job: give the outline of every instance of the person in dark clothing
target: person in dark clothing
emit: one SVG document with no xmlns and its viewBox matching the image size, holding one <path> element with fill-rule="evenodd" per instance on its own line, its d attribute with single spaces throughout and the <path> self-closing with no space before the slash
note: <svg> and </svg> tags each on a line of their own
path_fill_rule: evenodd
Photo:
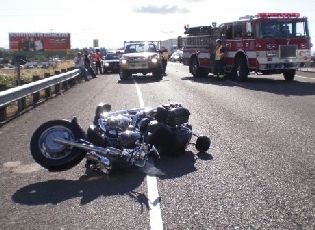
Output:
<svg viewBox="0 0 315 230">
<path fill-rule="evenodd" d="M 85 67 L 90 75 L 91 75 L 92 78 L 96 78 L 96 75 L 92 67 L 91 66 L 91 62 L 90 57 L 87 50 L 85 50 L 84 53 L 84 63 Z"/>
<path fill-rule="evenodd" d="M 224 59 L 225 48 L 223 47 L 221 39 L 217 39 L 216 42 L 216 46 L 214 51 L 215 59 L 214 65 L 214 69 L 213 73 L 215 77 L 222 78 L 224 77 L 224 62 L 223 57 Z"/>
<path fill-rule="evenodd" d="M 166 75 L 166 70 L 168 59 L 168 50 L 164 47 L 162 47 L 160 51 L 161 54 L 162 68 L 163 75 Z"/>
</svg>

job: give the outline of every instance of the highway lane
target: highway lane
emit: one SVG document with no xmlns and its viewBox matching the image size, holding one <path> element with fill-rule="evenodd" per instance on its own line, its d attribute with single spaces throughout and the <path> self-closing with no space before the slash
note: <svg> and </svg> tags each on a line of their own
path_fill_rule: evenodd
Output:
<svg viewBox="0 0 315 230">
<path fill-rule="evenodd" d="M 0 222 L 5 229 L 136 229 L 140 226 L 149 226 L 148 210 L 144 198 L 140 195 L 146 193 L 143 174 L 133 174 L 127 173 L 114 175 L 110 177 L 88 178 L 84 175 L 84 162 L 71 170 L 60 173 L 49 173 L 43 169 L 39 170 L 31 157 L 29 149 L 29 141 L 34 130 L 43 122 L 53 119 L 70 119 L 75 115 L 85 130 L 92 122 L 96 105 L 101 101 L 112 104 L 115 110 L 140 106 L 134 86 L 118 84 L 118 75 L 105 75 L 98 78 L 76 86 L 63 94 L 50 100 L 9 123 L 1 128 L 0 138 L 1 142 L 1 198 L 2 202 L 0 216 Z"/>
<path fill-rule="evenodd" d="M 188 104 L 193 111 L 192 118 L 193 127 L 197 127 L 200 131 L 212 136 L 213 142 L 211 152 L 214 160 L 206 161 L 197 161 L 195 165 L 201 165 L 193 175 L 189 174 L 186 184 L 173 184 L 174 188 L 180 188 L 181 194 L 176 193 L 180 201 L 179 203 L 166 197 L 167 209 L 161 212 L 171 217 L 168 223 L 171 229 L 179 224 L 173 225 L 171 219 L 178 218 L 182 228 L 186 226 L 198 226 L 197 228 L 223 229 L 230 228 L 260 228 L 295 229 L 301 226 L 306 228 L 312 225 L 314 213 L 314 140 L 314 83 L 303 78 L 291 83 L 284 82 L 281 76 L 260 76 L 256 79 L 252 78 L 246 83 L 236 83 L 232 81 L 212 81 L 208 78 L 204 79 L 194 79 L 187 73 L 187 69 L 180 67 L 174 71 L 182 77 L 172 79 L 176 82 L 169 88 L 170 94 L 176 92 L 177 97 L 184 99 L 183 103 Z M 184 214 L 177 217 L 179 212 Z M 167 188 L 169 183 L 164 183 Z M 177 89 L 173 85 L 178 85 Z"/>
<path fill-rule="evenodd" d="M 142 93 L 144 105 L 156 105 L 167 102 L 181 102 L 190 109 L 193 130 L 211 137 L 212 145 L 207 155 L 197 155 L 193 146 L 189 146 L 187 153 L 179 158 L 162 160 L 156 164 L 165 171 L 167 175 L 158 179 L 162 218 L 167 229 L 296 229 L 314 229 L 314 196 L 315 192 L 314 157 L 314 104 L 315 82 L 302 73 L 294 82 L 285 82 L 282 77 L 261 75 L 244 83 L 238 83 L 230 80 L 214 81 L 209 78 L 195 79 L 188 72 L 188 68 L 176 63 L 169 63 L 167 76 L 160 82 L 141 77 L 134 77 Z M 112 104 L 113 110 L 140 106 L 133 80 L 120 82 L 117 75 L 106 75 L 80 85 L 49 101 L 0 128 L 1 160 L 1 207 L 0 221 L 6 229 L 32 229 L 41 227 L 47 229 L 149 229 L 149 211 L 147 205 L 147 186 L 143 175 L 134 173 L 117 174 L 93 180 L 84 176 L 84 167 L 83 163 L 71 170 L 60 173 L 48 173 L 36 165 L 30 156 L 28 145 L 31 134 L 38 125 L 47 120 L 77 116 L 83 127 L 87 128 L 93 117 L 95 106 L 101 101 Z"/>
</svg>

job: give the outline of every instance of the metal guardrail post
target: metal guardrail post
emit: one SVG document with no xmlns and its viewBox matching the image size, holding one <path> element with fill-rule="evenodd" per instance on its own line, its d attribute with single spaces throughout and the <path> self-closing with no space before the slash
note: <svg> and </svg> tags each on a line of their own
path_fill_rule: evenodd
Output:
<svg viewBox="0 0 315 230">
<path fill-rule="evenodd" d="M 46 79 L 41 79 L 37 81 L 11 88 L 7 89 L 6 85 L 2 86 L 5 91 L 0 91 L 0 122 L 5 122 L 7 119 L 10 112 L 9 107 L 11 102 L 12 103 L 18 102 L 18 111 L 16 115 L 19 115 L 22 109 L 26 108 L 26 98 L 44 90 L 46 91 L 46 97 L 49 97 L 51 92 L 51 87 L 62 84 L 62 82 L 68 81 L 75 78 L 79 75 L 79 70 L 74 70 L 66 73 L 59 74 L 55 76 L 51 76 L 51 78 L 49 73 L 44 74 Z M 32 99 L 36 102 L 37 98 L 36 97 Z M 20 84 L 24 82 L 18 79 Z M 34 77 L 35 81 L 37 77 Z"/>
<path fill-rule="evenodd" d="M 0 122 L 2 122 L 6 120 L 7 119 L 6 110 L 7 106 L 2 106 L 4 107 L 0 107 Z M 7 89 L 6 85 L 4 84 L 0 84 L 0 91 L 3 91 Z"/>
<path fill-rule="evenodd" d="M 39 101 L 40 97 L 40 92 L 37 92 L 33 94 L 33 104 L 35 104 Z M 40 80 L 40 76 L 36 75 L 33 75 L 32 80 L 34 82 Z"/>
<path fill-rule="evenodd" d="M 26 106 L 26 98 L 24 97 L 20 99 L 17 101 L 18 108 L 18 112 L 20 112 L 24 110 Z M 18 79 L 16 81 L 16 85 L 18 86 L 23 85 L 25 84 L 24 80 Z"/>
<path fill-rule="evenodd" d="M 69 80 L 70 87 L 74 86 L 78 81 L 77 82 L 77 78 L 73 78 Z M 68 67 L 66 71 L 70 71 L 74 70 L 74 67 L 70 67 L 69 69 Z"/>
<path fill-rule="evenodd" d="M 6 106 L 2 106 L 4 107 L 0 107 L 0 122 L 2 122 L 6 120 L 7 119 L 6 110 Z"/>
<path fill-rule="evenodd" d="M 60 84 L 56 84 L 55 87 L 55 94 L 59 94 L 60 90 Z M 60 71 L 55 71 L 54 74 L 56 75 L 60 74 Z"/>
<path fill-rule="evenodd" d="M 62 86 L 63 90 L 68 90 L 69 88 L 69 86 L 68 81 L 66 81 L 62 83 Z M 65 73 L 68 71 L 65 69 L 61 69 L 61 73 Z"/>
<path fill-rule="evenodd" d="M 50 97 L 51 95 L 51 88 L 49 87 L 47 88 L 45 88 L 45 97 L 46 99 Z M 49 78 L 51 76 L 50 73 L 44 73 L 44 78 Z"/>
</svg>

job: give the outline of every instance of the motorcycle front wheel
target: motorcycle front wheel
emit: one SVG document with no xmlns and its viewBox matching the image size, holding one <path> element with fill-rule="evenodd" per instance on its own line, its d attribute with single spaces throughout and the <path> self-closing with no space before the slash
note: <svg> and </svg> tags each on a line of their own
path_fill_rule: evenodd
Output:
<svg viewBox="0 0 315 230">
<path fill-rule="evenodd" d="M 85 152 L 83 150 L 73 147 L 66 146 L 55 142 L 54 139 L 64 139 L 68 141 L 76 141 L 83 137 L 83 134 L 77 131 L 77 130 L 71 122 L 66 120 L 53 120 L 42 124 L 39 128 L 37 128 L 33 134 L 31 139 L 30 146 L 31 153 L 35 161 L 43 167 L 51 171 L 62 171 L 67 170 L 73 167 L 79 163 L 85 156 Z"/>
</svg>

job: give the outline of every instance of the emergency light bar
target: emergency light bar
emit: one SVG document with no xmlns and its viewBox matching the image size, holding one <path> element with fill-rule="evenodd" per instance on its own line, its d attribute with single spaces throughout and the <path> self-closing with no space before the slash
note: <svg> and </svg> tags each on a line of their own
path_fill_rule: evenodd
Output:
<svg viewBox="0 0 315 230">
<path fill-rule="evenodd" d="M 296 18 L 300 17 L 300 13 L 259 13 L 258 12 L 257 17 L 262 18 L 280 17 L 289 18 Z"/>
<path fill-rule="evenodd" d="M 124 44 L 129 43 L 156 43 L 160 41 L 124 41 Z"/>
</svg>

